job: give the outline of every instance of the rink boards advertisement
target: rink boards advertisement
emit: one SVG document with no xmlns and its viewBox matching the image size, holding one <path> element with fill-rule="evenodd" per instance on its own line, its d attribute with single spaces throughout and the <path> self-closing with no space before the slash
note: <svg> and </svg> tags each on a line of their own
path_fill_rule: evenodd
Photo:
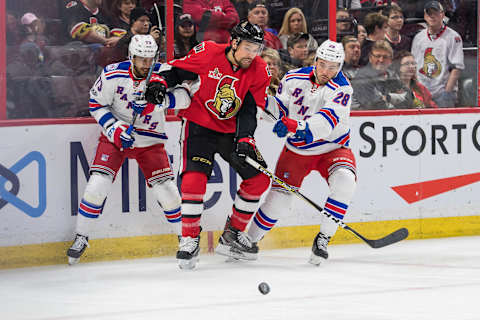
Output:
<svg viewBox="0 0 480 320">
<path fill-rule="evenodd" d="M 357 160 L 358 183 L 356 192 L 345 219 L 346 223 L 361 223 L 436 218 L 478 216 L 480 211 L 480 172 L 478 162 L 480 151 L 480 120 L 477 113 L 448 114 L 428 114 L 352 117 L 351 147 Z M 0 182 L 0 247 L 6 247 L 71 241 L 74 233 L 77 208 L 87 181 L 89 166 L 93 158 L 100 130 L 96 123 L 81 124 L 47 125 L 2 127 L 0 131 L 4 139 L 1 145 Z M 159 206 L 156 202 L 134 160 L 129 160 L 121 168 L 106 202 L 105 208 L 90 237 L 96 239 L 147 236 L 167 234 L 172 232 Z M 240 178 L 221 158 L 217 158 L 207 189 L 202 225 L 205 231 L 221 230 L 231 207 Z M 270 169 L 274 171 L 276 159 L 285 142 L 272 134 L 272 123 L 261 120 L 256 132 L 257 143 Z M 319 225 L 321 214 L 301 200 L 296 200 L 293 207 L 286 209 L 277 226 L 282 227 Z M 315 171 L 305 179 L 301 192 L 322 206 L 328 195 L 327 183 Z M 167 122 L 167 149 L 176 173 L 180 157 L 179 144 L 180 121 Z"/>
</svg>

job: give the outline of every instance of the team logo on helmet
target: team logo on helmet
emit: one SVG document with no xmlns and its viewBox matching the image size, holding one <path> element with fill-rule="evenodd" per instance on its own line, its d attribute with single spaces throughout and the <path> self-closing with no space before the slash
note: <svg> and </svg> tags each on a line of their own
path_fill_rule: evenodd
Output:
<svg viewBox="0 0 480 320">
<path fill-rule="evenodd" d="M 237 79 L 230 76 L 223 76 L 217 84 L 217 88 L 215 98 L 207 101 L 205 104 L 208 109 L 220 119 L 227 119 L 235 116 L 239 109 L 241 104 L 241 99 L 237 96 L 235 88 L 233 85 Z"/>
</svg>

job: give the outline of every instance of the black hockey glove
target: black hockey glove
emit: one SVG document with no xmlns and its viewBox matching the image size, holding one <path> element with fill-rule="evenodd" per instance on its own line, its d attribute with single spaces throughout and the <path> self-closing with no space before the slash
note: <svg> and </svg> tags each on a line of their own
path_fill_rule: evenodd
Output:
<svg viewBox="0 0 480 320">
<path fill-rule="evenodd" d="M 145 94 L 145 98 L 149 103 L 156 104 L 162 104 L 164 100 L 166 93 L 166 87 L 163 83 L 159 82 L 150 82 L 147 87 Z"/>
<path fill-rule="evenodd" d="M 232 154 L 232 162 L 242 168 L 248 167 L 249 165 L 245 160 L 246 156 L 251 158 L 266 168 L 267 165 L 259 151 L 256 147 L 255 140 L 251 137 L 239 138 L 236 144 L 236 148 Z"/>
</svg>

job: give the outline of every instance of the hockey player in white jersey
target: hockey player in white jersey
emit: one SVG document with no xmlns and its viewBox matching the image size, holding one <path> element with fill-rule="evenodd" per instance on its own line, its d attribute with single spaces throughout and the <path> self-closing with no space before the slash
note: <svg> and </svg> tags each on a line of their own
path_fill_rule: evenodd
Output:
<svg viewBox="0 0 480 320">
<path fill-rule="evenodd" d="M 343 219 L 356 188 L 356 166 L 354 156 L 349 147 L 350 141 L 350 129 L 349 120 L 351 100 L 353 90 L 348 80 L 341 71 L 344 60 L 344 51 L 341 43 L 325 40 L 317 50 L 314 66 L 293 70 L 287 73 L 282 80 L 275 97 L 269 97 L 267 109 L 277 120 L 273 130 L 279 137 L 287 137 L 286 144 L 277 162 L 275 174 L 293 187 L 300 188 L 303 180 L 311 171 L 318 171 L 329 185 L 330 193 L 324 206 L 325 210 L 336 218 Z M 275 224 L 281 216 L 292 203 L 294 196 L 273 182 L 272 187 L 263 204 L 257 212 L 248 233 L 254 243 L 258 242 Z M 337 224 L 324 215 L 319 232 L 313 241 L 312 252 L 309 262 L 318 266 L 323 260 L 328 258 L 327 245 L 337 229 Z"/>
<path fill-rule="evenodd" d="M 126 158 L 136 159 L 166 218 L 171 223 L 176 234 L 181 235 L 181 200 L 178 189 L 173 180 L 174 177 L 168 157 L 164 147 L 164 142 L 167 138 L 164 128 L 165 118 L 164 108 L 187 108 L 191 100 L 187 88 L 180 87 L 166 93 L 163 105 L 152 104 L 152 94 L 146 88 L 146 79 L 151 67 L 154 68 L 150 81 L 151 85 L 162 80 L 154 73 L 160 69 L 160 64 L 155 62 L 157 55 L 157 44 L 151 35 L 134 35 L 129 46 L 129 60 L 106 66 L 90 91 L 89 111 L 102 128 L 94 161 L 90 168 L 90 177 L 79 205 L 75 240 L 67 252 L 69 264 L 77 263 L 88 245 L 89 233 L 103 209 L 109 191 L 120 167 Z M 134 113 L 138 113 L 135 123 L 130 126 L 134 118 Z"/>
</svg>

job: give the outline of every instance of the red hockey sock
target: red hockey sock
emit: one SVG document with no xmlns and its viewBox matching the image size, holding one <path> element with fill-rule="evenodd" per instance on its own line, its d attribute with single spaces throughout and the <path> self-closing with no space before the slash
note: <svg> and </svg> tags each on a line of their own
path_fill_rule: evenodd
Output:
<svg viewBox="0 0 480 320">
<path fill-rule="evenodd" d="M 235 205 L 232 209 L 232 214 L 230 222 L 231 226 L 238 230 L 243 231 L 244 231 L 251 218 L 253 214 L 253 212 L 251 212 L 241 211 L 235 208 Z"/>
</svg>

